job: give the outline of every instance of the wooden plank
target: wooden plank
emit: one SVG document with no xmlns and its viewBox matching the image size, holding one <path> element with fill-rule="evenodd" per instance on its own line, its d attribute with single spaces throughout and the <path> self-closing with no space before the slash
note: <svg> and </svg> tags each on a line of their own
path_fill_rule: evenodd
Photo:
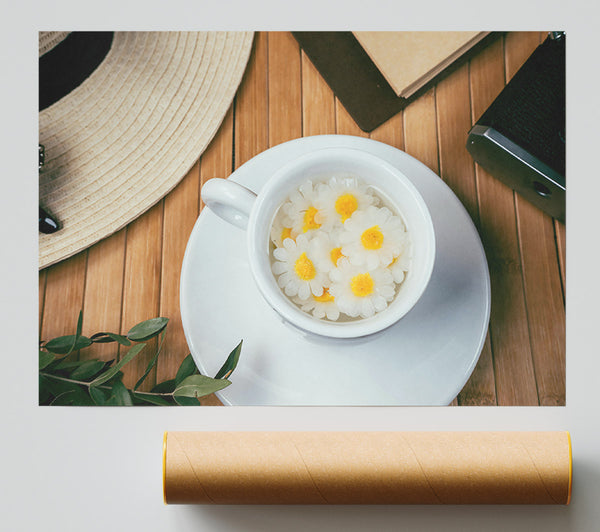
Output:
<svg viewBox="0 0 600 532">
<path fill-rule="evenodd" d="M 273 146 L 302 136 L 302 92 L 301 55 L 299 45 L 290 32 L 269 32 L 268 37 L 268 116 L 269 146 Z"/>
<path fill-rule="evenodd" d="M 563 296 L 563 303 L 565 302 L 566 296 L 565 297 L 566 291 L 566 228 L 564 223 L 554 220 L 555 234 L 559 262 Z"/>
<path fill-rule="evenodd" d="M 473 161 L 466 149 L 466 138 L 472 124 L 471 102 L 469 97 L 471 80 L 469 64 L 465 64 L 439 83 L 435 89 L 435 103 L 424 101 L 421 105 L 426 108 L 419 111 L 418 106 L 414 112 L 417 116 L 410 118 L 417 123 L 429 124 L 428 136 L 432 136 L 431 128 L 433 121 L 432 115 L 434 105 L 439 147 L 439 168 L 438 172 L 455 193 L 464 205 L 476 226 L 480 226 L 480 218 L 476 178 Z M 458 395 L 458 402 L 462 405 L 497 405 L 497 398 L 493 366 L 491 343 L 488 332 L 477 364 L 469 380 Z M 427 162 L 428 166 L 435 171 L 437 162 L 434 158 L 431 148 L 426 151 L 417 142 L 409 141 L 407 134 L 407 146 L 413 146 Z M 410 107 L 404 111 L 409 114 Z"/>
<path fill-rule="evenodd" d="M 479 218 L 477 199 L 477 190 L 473 165 L 473 161 L 466 148 L 466 138 L 472 124 L 469 94 L 469 65 L 465 64 L 440 82 L 436 87 L 436 102 L 440 168 L 440 175 L 452 189 L 464 205 L 473 220 L 477 225 Z"/>
<path fill-rule="evenodd" d="M 514 207 L 512 200 L 512 190 L 478 167 L 477 171 L 480 185 L 482 219 L 481 224 L 481 234 L 488 260 L 490 272 L 492 292 L 492 305 L 490 325 L 498 399 L 498 404 L 522 406 L 538 404 L 538 399 L 530 345 L 526 306 Z"/>
<path fill-rule="evenodd" d="M 228 112 L 216 135 L 208 147 L 203 154 L 200 161 L 200 179 L 201 185 L 211 178 L 216 177 L 226 177 L 230 175 L 233 170 L 232 166 L 233 162 L 233 136 L 234 122 L 233 118 L 234 112 L 234 105 Z M 212 394 L 202 399 L 201 405 L 223 405 L 214 394 Z M 203 208 L 202 202 L 199 209 Z"/>
<path fill-rule="evenodd" d="M 75 333 L 79 313 L 83 308 L 83 299 L 87 258 L 87 250 L 47 268 L 46 269 L 47 275 L 41 334 L 41 339 L 47 341 L 55 337 Z"/>
<path fill-rule="evenodd" d="M 522 32 L 509 32 L 504 36 L 506 83 L 511 79 L 526 61 L 542 41 L 542 33 L 535 31 L 526 31 Z"/>
<path fill-rule="evenodd" d="M 405 151 L 426 165 L 434 172 L 439 175 L 439 160 L 437 130 L 435 94 L 435 88 L 434 87 L 404 110 Z"/>
<path fill-rule="evenodd" d="M 404 128 L 403 121 L 404 117 L 403 112 L 399 112 L 370 133 L 370 138 L 377 141 L 385 143 L 402 150 L 404 149 Z"/>
<path fill-rule="evenodd" d="M 89 248 L 84 299 L 83 334 L 90 336 L 98 332 L 111 332 L 118 333 L 121 329 L 121 318 L 123 291 L 123 276 L 125 256 L 126 228 L 122 230 Z M 101 360 L 108 360 L 118 358 L 118 346 L 115 342 L 107 344 L 94 344 L 81 353 L 81 357 L 86 359 L 97 358 Z"/>
<path fill-rule="evenodd" d="M 214 177 L 226 178 L 233 172 L 233 156 L 234 104 L 232 104 L 223 121 L 217 133 L 203 154 L 200 160 L 200 187 L 208 180 Z M 203 209 L 204 205 L 201 199 L 201 188 L 198 197 L 198 213 Z"/>
<path fill-rule="evenodd" d="M 180 273 L 186 246 L 190 235 L 198 215 L 198 205 L 197 200 L 200 183 L 199 163 L 196 163 L 184 178 L 172 192 L 165 197 L 164 204 L 163 238 L 160 298 L 160 309 L 159 314 L 169 318 L 167 331 L 161 353 L 157 366 L 157 383 L 174 378 L 181 363 L 189 352 L 182 325 L 179 301 Z"/>
<path fill-rule="evenodd" d="M 532 353 L 535 369 L 540 405 L 565 405 L 565 316 L 560 269 L 555 237 L 554 224 L 550 217 L 516 194 L 516 204 L 520 247 Z M 505 49 L 506 78 L 510 79 L 517 71 L 539 44 L 540 36 L 539 32 L 521 32 L 507 35 Z"/>
<path fill-rule="evenodd" d="M 336 97 L 335 99 L 336 129 L 336 133 L 342 135 L 349 135 L 368 138 L 369 134 L 361 130 L 354 120 Z"/>
<path fill-rule="evenodd" d="M 551 218 L 529 203 L 517 196 L 518 223 L 531 344 L 539 397 L 541 406 L 565 406 L 565 313 L 559 268 L 554 240 L 554 229 Z"/>
<path fill-rule="evenodd" d="M 124 279 L 123 304 L 121 323 L 121 333 L 125 335 L 131 327 L 142 321 L 157 317 L 159 313 L 159 308 L 162 243 L 163 201 L 160 202 L 128 225 Z M 146 368 L 156 351 L 156 339 L 151 339 L 147 344 L 143 351 L 132 361 L 123 368 L 123 382 L 129 388 L 133 387 Z M 155 383 L 156 374 L 154 369 L 139 390 L 148 391 Z M 121 349 L 121 357 L 128 348 Z"/>
<path fill-rule="evenodd" d="M 45 295 L 47 274 L 47 270 L 45 269 L 39 272 L 38 279 L 39 277 L 38 286 L 38 336 L 41 341 L 41 335 L 43 319 L 43 315 Z"/>
<path fill-rule="evenodd" d="M 474 60 L 475 66 L 469 69 L 469 79 L 470 87 L 476 85 L 479 89 L 476 101 L 471 101 L 472 113 L 472 120 L 474 123 L 484 110 L 482 106 L 494 99 L 503 87 L 503 71 L 501 67 L 502 55 L 502 46 L 501 41 L 497 41 L 482 51 Z M 478 363 L 469 380 L 459 394 L 459 404 L 466 406 L 489 406 L 498 404 L 496 390 L 494 368 L 491 339 L 488 331 Z M 489 62 L 496 63 L 496 68 L 490 69 L 482 69 L 479 64 Z M 484 76 L 492 76 L 491 82 Z M 478 177 L 476 173 L 476 187 L 478 182 Z"/>
<path fill-rule="evenodd" d="M 235 163 L 236 169 L 254 156 L 268 148 L 268 90 L 267 77 L 268 53 L 267 36 L 263 31 L 256 34 L 249 62 L 239 89 L 237 93 L 235 111 Z"/>
<path fill-rule="evenodd" d="M 491 176 L 477 165 L 476 169 L 480 216 L 480 232 L 487 256 L 491 279 L 492 301 L 490 329 L 498 405 L 537 405 L 538 401 L 535 377 L 530 346 L 519 246 L 517 235 L 515 207 L 512 190 Z M 473 122 L 488 107 L 504 85 L 504 62 L 501 42 L 497 42 L 470 62 L 472 114 Z"/>
<path fill-rule="evenodd" d="M 327 84 L 303 51 L 301 58 L 302 70 L 302 100 L 303 122 L 303 136 L 317 135 L 322 134 L 334 134 L 336 130 L 335 98 L 333 93 Z"/>
</svg>

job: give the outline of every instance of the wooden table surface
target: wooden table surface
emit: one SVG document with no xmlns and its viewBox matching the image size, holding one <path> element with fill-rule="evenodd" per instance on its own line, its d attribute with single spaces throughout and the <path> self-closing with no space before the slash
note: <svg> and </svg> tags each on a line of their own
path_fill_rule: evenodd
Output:
<svg viewBox="0 0 600 532">
<path fill-rule="evenodd" d="M 289 32 L 256 33 L 250 61 L 234 101 L 210 146 L 177 187 L 155 206 L 119 232 L 71 258 L 39 272 L 39 310 L 40 340 L 74 333 L 79 311 L 83 309 L 83 334 L 88 336 L 100 331 L 125 332 L 137 322 L 161 315 L 171 319 L 162 353 L 144 388 L 173 377 L 189 350 L 184 337 L 179 310 L 179 275 L 186 244 L 201 207 L 200 186 L 211 177 L 225 177 L 253 156 L 277 144 L 303 136 L 334 133 L 367 137 L 395 146 L 423 162 L 451 187 L 472 217 L 484 245 L 491 275 L 492 301 L 489 331 L 476 369 L 452 405 L 565 405 L 565 226 L 539 210 L 476 165 L 465 148 L 466 133 L 546 35 L 542 32 L 506 33 L 394 117 L 369 134 L 360 131 Z M 142 354 L 124 368 L 124 383 L 131 387 L 144 370 L 152 353 Z M 115 344 L 96 344 L 74 356 L 107 359 L 115 358 Z M 202 400 L 203 405 L 220 405 L 215 395 Z"/>
</svg>

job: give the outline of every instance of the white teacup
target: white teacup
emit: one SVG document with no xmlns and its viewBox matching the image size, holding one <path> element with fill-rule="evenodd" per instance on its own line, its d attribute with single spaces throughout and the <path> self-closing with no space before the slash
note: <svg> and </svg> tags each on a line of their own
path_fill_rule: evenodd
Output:
<svg viewBox="0 0 600 532">
<path fill-rule="evenodd" d="M 359 338 L 376 333 L 394 324 L 410 311 L 422 295 L 430 279 L 435 259 L 435 235 L 432 221 L 426 205 L 416 188 L 404 174 L 385 161 L 371 154 L 356 149 L 340 148 L 324 148 L 301 156 L 288 163 L 271 176 L 258 195 L 231 180 L 217 178 L 207 181 L 202 188 L 202 199 L 213 212 L 225 220 L 247 231 L 248 254 L 251 271 L 261 293 L 270 306 L 286 321 L 303 331 L 330 338 Z M 412 245 L 412 255 L 410 268 L 395 297 L 384 310 L 369 318 L 340 322 L 334 322 L 316 318 L 302 311 L 281 291 L 271 270 L 270 253 L 270 231 L 276 212 L 298 186 L 310 178 L 313 182 L 325 182 L 331 175 L 350 174 L 357 176 L 363 183 L 374 187 L 400 214 L 406 226 Z"/>
</svg>

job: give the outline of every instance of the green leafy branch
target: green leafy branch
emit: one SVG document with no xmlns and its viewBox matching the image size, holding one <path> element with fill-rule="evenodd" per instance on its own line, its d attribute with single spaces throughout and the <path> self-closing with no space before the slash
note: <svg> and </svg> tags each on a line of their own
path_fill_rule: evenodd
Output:
<svg viewBox="0 0 600 532">
<path fill-rule="evenodd" d="M 157 362 L 165 339 L 168 318 L 160 317 L 144 321 L 132 327 L 125 336 L 103 331 L 88 337 L 82 335 L 82 315 L 80 311 L 75 334 L 62 336 L 40 343 L 39 358 L 39 405 L 46 405 L 159 405 L 163 406 L 174 405 L 195 406 L 200 405 L 200 398 L 225 388 L 231 384 L 228 379 L 236 367 L 241 353 L 242 341 L 234 348 L 214 378 L 200 374 L 190 354 L 183 360 L 174 378 L 157 384 L 149 391 L 138 390 Z M 157 347 L 143 374 L 131 390 L 122 383 L 123 374 L 122 368 L 136 357 L 147 345 L 147 341 L 160 335 Z M 96 359 L 78 360 L 67 360 L 70 354 L 88 347 L 95 343 L 115 343 L 130 349 L 118 360 L 105 361 Z"/>
</svg>

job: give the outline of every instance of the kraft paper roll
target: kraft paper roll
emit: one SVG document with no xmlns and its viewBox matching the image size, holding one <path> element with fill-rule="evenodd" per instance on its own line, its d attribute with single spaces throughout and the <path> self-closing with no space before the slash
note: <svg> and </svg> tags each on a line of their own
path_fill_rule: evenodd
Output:
<svg viewBox="0 0 600 532">
<path fill-rule="evenodd" d="M 570 500 L 572 469 L 571 444 L 568 432 L 167 432 L 164 437 L 163 480 L 165 503 L 194 504 L 568 504 Z"/>
</svg>

